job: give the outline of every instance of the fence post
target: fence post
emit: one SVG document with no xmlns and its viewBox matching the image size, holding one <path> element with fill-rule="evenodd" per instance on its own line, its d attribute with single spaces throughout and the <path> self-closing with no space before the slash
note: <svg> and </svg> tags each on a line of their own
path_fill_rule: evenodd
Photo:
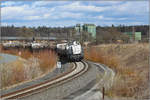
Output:
<svg viewBox="0 0 150 100">
<path fill-rule="evenodd" d="M 104 86 L 102 91 L 103 93 L 102 92 L 103 95 L 103 100 L 104 100 L 105 90 Z"/>
</svg>

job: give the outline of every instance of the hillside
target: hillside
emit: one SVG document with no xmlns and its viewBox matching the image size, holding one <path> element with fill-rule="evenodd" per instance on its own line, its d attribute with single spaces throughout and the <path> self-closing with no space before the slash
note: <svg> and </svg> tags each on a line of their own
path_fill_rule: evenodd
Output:
<svg viewBox="0 0 150 100">
<path fill-rule="evenodd" d="M 110 90 L 108 90 L 106 94 L 109 96 L 114 97 L 131 97 L 138 98 L 138 97 L 142 98 L 147 97 L 148 93 L 148 80 L 149 62 L 149 45 L 147 44 L 109 44 L 107 45 L 103 45 L 93 46 L 89 48 L 86 48 L 85 54 L 85 58 L 89 60 L 90 60 L 105 64 L 106 65 L 113 69 L 116 73 L 116 76 L 114 81 L 113 86 Z"/>
</svg>

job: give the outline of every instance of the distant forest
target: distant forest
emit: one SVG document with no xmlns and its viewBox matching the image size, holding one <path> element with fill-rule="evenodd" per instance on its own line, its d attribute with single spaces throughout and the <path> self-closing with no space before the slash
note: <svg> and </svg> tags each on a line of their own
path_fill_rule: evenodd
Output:
<svg viewBox="0 0 150 100">
<path fill-rule="evenodd" d="M 57 37 L 62 36 L 66 36 L 68 33 L 73 32 L 74 28 L 73 30 L 73 27 L 65 27 L 63 28 L 59 27 L 53 28 L 44 26 L 36 27 L 38 28 L 32 27 L 24 27 L 26 26 L 20 27 L 14 27 L 13 25 L 11 26 L 2 26 L 1 29 L 1 34 L 2 32 L 1 36 L 6 36 L 11 37 L 15 36 L 13 37 L 17 36 L 15 37 L 20 36 L 26 37 L 37 36 L 45 37 L 50 36 L 55 36 Z"/>
<path fill-rule="evenodd" d="M 26 26 L 20 27 L 16 27 L 12 25 L 13 26 L 2 26 L 1 29 L 1 36 L 6 36 L 10 37 L 15 36 L 34 37 L 34 36 L 47 37 L 66 37 L 71 34 L 72 38 L 76 32 L 74 28 L 75 27 L 51 27 L 41 26 L 34 28 L 36 27 L 24 27 Z M 98 26 L 96 27 L 97 35 L 97 39 L 99 42 L 103 42 L 99 40 L 102 40 L 108 43 L 108 40 L 111 40 L 124 39 L 126 36 L 122 33 L 127 32 L 132 32 L 133 30 L 133 26 L 127 26 L 121 25 L 117 26 L 111 25 L 113 26 L 104 26 L 106 27 Z M 137 32 L 141 32 L 142 34 L 142 39 L 144 39 L 148 37 L 149 30 L 149 26 L 147 25 L 137 25 L 139 26 L 134 26 L 134 30 Z M 87 37 L 89 37 L 85 31 L 83 34 L 85 38 L 84 40 L 86 41 Z"/>
<path fill-rule="evenodd" d="M 133 30 L 133 26 L 128 26 L 122 25 L 116 26 L 112 25 L 111 27 L 103 27 L 97 26 L 97 30 L 101 29 L 101 28 L 106 30 L 113 27 L 116 29 L 117 29 L 118 32 L 132 32 Z M 136 25 L 138 26 L 134 26 L 134 30 L 137 32 L 141 32 L 143 36 L 144 35 L 148 35 L 149 30 L 149 26 L 147 25 Z"/>
<path fill-rule="evenodd" d="M 97 26 L 96 30 L 97 32 L 97 42 L 100 43 L 109 43 L 114 42 L 118 40 L 123 40 L 124 42 L 128 42 L 130 41 L 129 36 L 128 36 L 122 33 L 127 32 L 133 32 L 133 30 L 136 32 L 141 32 L 142 38 L 141 37 L 141 42 L 148 42 L 149 32 L 149 27 L 148 25 L 144 25 L 130 26 L 126 26 L 122 25 L 116 26 L 112 25 L 111 27 L 103 27 Z"/>
</svg>

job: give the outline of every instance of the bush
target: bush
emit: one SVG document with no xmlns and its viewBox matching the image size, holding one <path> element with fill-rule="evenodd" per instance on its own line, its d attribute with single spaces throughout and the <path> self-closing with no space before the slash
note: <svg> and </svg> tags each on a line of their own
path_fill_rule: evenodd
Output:
<svg viewBox="0 0 150 100">
<path fill-rule="evenodd" d="M 57 59 L 56 54 L 54 52 L 46 50 L 39 52 L 38 55 L 39 56 L 35 55 L 40 59 L 40 67 L 43 72 L 44 72 L 53 68 L 56 63 Z"/>
<path fill-rule="evenodd" d="M 85 59 L 100 63 L 104 64 L 111 68 L 115 71 L 117 75 L 115 76 L 114 83 L 111 89 L 107 91 L 106 90 L 106 94 L 110 96 L 114 96 L 135 97 L 139 96 L 139 92 L 141 97 L 145 94 L 144 91 L 148 89 L 148 82 L 149 60 L 149 56 L 148 58 L 149 52 L 149 45 L 147 44 L 124 44 L 120 45 L 116 44 L 108 44 L 106 45 L 101 45 L 89 48 L 85 48 Z M 148 93 L 146 94 L 148 95 Z"/>
<path fill-rule="evenodd" d="M 38 52 L 31 53 L 30 51 L 26 50 L 20 50 L 19 49 L 20 53 L 18 53 L 18 50 L 12 49 L 8 50 L 2 50 L 3 53 L 13 54 L 14 55 L 22 57 L 13 62 L 5 64 L 0 64 L 1 72 L 0 74 L 1 78 L 1 88 L 9 87 L 9 86 L 23 82 L 29 80 L 33 79 L 37 77 L 41 76 L 41 75 L 46 73 L 52 71 L 53 67 L 54 69 L 57 61 L 57 56 L 54 52 L 50 50 L 46 50 Z M 25 59 L 22 59 L 23 58 Z"/>
</svg>

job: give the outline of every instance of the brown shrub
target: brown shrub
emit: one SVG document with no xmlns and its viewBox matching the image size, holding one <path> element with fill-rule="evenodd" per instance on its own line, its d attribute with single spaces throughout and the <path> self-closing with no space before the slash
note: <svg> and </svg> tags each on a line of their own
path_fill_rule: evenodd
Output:
<svg viewBox="0 0 150 100">
<path fill-rule="evenodd" d="M 95 47 L 96 48 L 91 48 L 85 49 L 85 59 L 95 61 L 93 62 L 98 62 L 106 65 L 115 69 L 115 67 L 117 67 L 119 63 L 119 61 L 117 57 L 118 56 L 112 55 L 114 54 L 109 54 Z"/>
<path fill-rule="evenodd" d="M 28 50 L 20 50 L 17 54 L 17 55 L 23 57 L 21 58 L 27 59 L 32 57 L 32 53 Z"/>
<path fill-rule="evenodd" d="M 88 48 L 85 49 L 85 59 L 86 59 L 104 64 L 108 66 L 117 72 L 116 74 L 117 74 L 115 78 L 114 83 L 111 89 L 105 92 L 107 92 L 106 94 L 110 96 L 127 96 L 131 97 L 133 96 L 137 97 L 140 91 L 141 98 L 143 94 L 142 94 L 147 88 L 148 90 L 148 76 L 149 60 L 148 56 L 149 54 L 149 45 L 147 44 L 124 44 L 120 45 L 116 44 L 109 44 L 107 45 L 101 45 L 96 47 Z M 144 88 L 143 90 L 139 90 L 136 88 Z M 137 89 L 136 91 L 132 91 L 135 89 Z M 146 85 L 143 85 L 144 84 Z"/>
<path fill-rule="evenodd" d="M 41 70 L 45 72 L 45 71 L 50 70 L 53 68 L 56 63 L 57 59 L 56 54 L 52 51 L 44 50 L 46 51 L 42 51 L 37 54 L 39 55 L 35 55 L 40 59 L 40 66 Z"/>
<path fill-rule="evenodd" d="M 18 50 L 20 51 L 14 49 L 6 50 L 2 49 L 2 52 L 5 53 L 14 55 L 19 56 L 22 58 L 27 59 L 25 60 L 19 59 L 14 62 L 6 64 L 0 64 L 0 66 L 2 69 L 2 73 L 0 73 L 1 78 L 2 82 L 1 81 L 2 87 L 3 88 L 16 84 L 24 81 L 33 79 L 47 72 L 52 70 L 55 66 L 57 60 L 57 56 L 54 52 L 50 50 L 46 50 L 38 52 L 31 53 L 29 50 Z"/>
<path fill-rule="evenodd" d="M 4 53 L 15 55 L 19 54 L 18 53 L 18 50 L 13 49 L 7 50 L 2 49 L 1 52 Z"/>
<path fill-rule="evenodd" d="M 25 75 L 26 77 L 24 70 L 23 62 L 19 61 L 15 62 L 13 65 L 12 63 L 13 67 L 12 65 L 12 71 L 13 75 L 10 77 L 12 77 L 11 80 L 12 82 L 10 83 L 15 84 L 16 84 L 25 80 Z"/>
<path fill-rule="evenodd" d="M 0 66 L 2 70 L 1 69 L 2 73 L 1 71 L 0 76 L 2 76 L 1 79 L 2 84 L 2 88 L 12 85 L 16 84 L 25 80 L 25 76 L 24 71 L 23 62 L 18 60 L 17 61 L 7 64 L 1 64 L 1 66 Z"/>
</svg>

